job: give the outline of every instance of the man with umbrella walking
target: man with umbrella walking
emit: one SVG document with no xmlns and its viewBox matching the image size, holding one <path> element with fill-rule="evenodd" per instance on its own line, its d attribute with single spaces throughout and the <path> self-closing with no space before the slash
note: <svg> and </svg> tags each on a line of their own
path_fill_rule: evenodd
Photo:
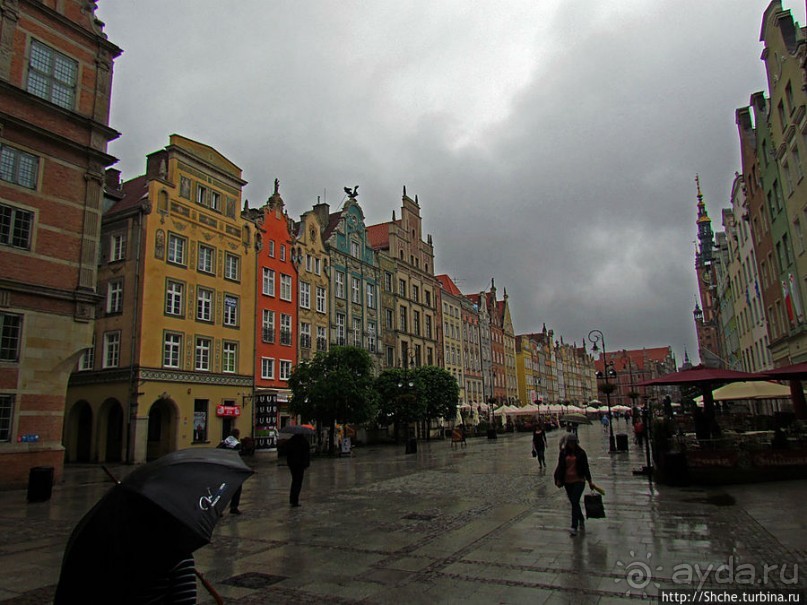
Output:
<svg viewBox="0 0 807 605">
<path fill-rule="evenodd" d="M 305 469 L 309 467 L 310 463 L 310 446 L 306 437 L 301 433 L 296 433 L 287 441 L 286 450 L 287 464 L 290 470 L 292 478 L 290 493 L 290 506 L 295 507 L 300 506 L 299 501 L 299 496 L 301 491 Z"/>
</svg>

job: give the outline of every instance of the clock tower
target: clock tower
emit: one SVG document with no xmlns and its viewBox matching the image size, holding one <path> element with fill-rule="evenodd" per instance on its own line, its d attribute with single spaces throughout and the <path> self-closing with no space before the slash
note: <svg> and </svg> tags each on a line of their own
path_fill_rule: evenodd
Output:
<svg viewBox="0 0 807 605">
<path fill-rule="evenodd" d="M 698 282 L 700 305 L 696 302 L 694 313 L 694 317 L 698 341 L 699 355 L 701 363 L 708 366 L 721 366 L 721 349 L 719 337 L 719 328 L 717 287 L 714 263 L 714 236 L 710 219 L 707 212 L 700 186 L 699 177 L 695 177 L 697 189 L 697 209 L 698 247 L 695 257 L 695 265 Z"/>
</svg>

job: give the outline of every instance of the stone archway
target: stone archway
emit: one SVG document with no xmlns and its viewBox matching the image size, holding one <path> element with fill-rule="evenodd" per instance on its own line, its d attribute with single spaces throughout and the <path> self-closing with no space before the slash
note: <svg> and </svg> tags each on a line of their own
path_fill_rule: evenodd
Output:
<svg viewBox="0 0 807 605">
<path fill-rule="evenodd" d="M 98 461 L 114 463 L 123 461 L 124 449 L 124 419 L 123 408 L 119 401 L 111 397 L 103 403 L 99 412 L 98 433 Z"/>
<path fill-rule="evenodd" d="M 90 404 L 84 400 L 80 400 L 71 407 L 65 423 L 65 433 L 63 438 L 65 449 L 65 462 L 71 462 L 85 463 L 91 461 L 92 453 L 93 419 L 93 413 Z"/>
<path fill-rule="evenodd" d="M 161 398 L 154 402 L 149 410 L 148 416 L 147 449 L 146 455 L 147 461 L 155 460 L 161 456 L 175 450 L 178 414 L 176 404 L 169 398 Z"/>
</svg>

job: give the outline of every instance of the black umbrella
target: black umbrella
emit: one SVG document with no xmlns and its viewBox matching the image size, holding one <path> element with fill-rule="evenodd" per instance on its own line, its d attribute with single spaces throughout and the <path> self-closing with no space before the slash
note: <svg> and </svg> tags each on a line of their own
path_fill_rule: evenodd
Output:
<svg viewBox="0 0 807 605">
<path fill-rule="evenodd" d="M 236 490 L 253 473 L 236 451 L 225 449 L 187 449 L 174 452 L 136 469 L 115 486 L 87 513 L 74 530 L 65 549 L 59 583 L 54 603 L 125 603 L 137 601 L 139 592 L 149 585 L 153 579 L 166 573 L 180 560 L 210 541 L 215 526 Z"/>
<path fill-rule="evenodd" d="M 309 425 L 288 425 L 278 430 L 280 434 L 286 434 L 291 435 L 295 434 L 312 435 L 316 434 L 316 430 Z"/>
</svg>

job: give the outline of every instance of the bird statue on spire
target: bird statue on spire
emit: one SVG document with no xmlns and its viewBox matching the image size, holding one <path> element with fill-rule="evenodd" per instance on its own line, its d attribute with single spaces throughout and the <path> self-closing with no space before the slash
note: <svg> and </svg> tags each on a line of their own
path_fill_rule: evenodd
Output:
<svg viewBox="0 0 807 605">
<path fill-rule="evenodd" d="M 357 191 L 359 186 L 357 185 L 353 188 L 352 192 L 349 187 L 345 187 L 343 188 L 345 192 L 350 198 L 355 199 L 358 195 Z"/>
</svg>

